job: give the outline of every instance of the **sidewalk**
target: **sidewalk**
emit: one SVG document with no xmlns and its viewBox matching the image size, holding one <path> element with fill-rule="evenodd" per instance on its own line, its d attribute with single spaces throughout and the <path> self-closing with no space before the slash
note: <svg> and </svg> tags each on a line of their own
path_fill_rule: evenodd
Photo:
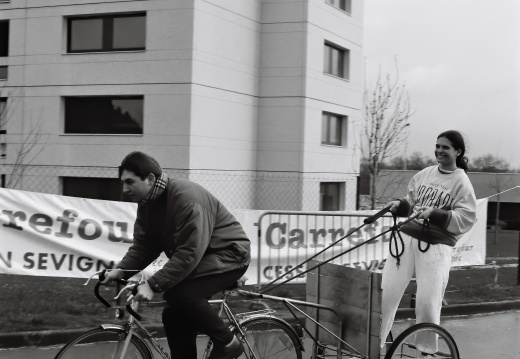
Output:
<svg viewBox="0 0 520 359">
<path fill-rule="evenodd" d="M 469 304 L 448 305 L 443 307 L 441 313 L 441 317 L 446 317 L 464 315 L 470 315 L 487 313 L 498 312 L 502 312 L 512 310 L 520 310 L 520 300 L 509 300 L 511 301 L 492 302 L 488 302 Z M 415 308 L 399 308 L 396 315 L 397 320 L 415 318 Z"/>
<path fill-rule="evenodd" d="M 64 330 L 53 330 L 28 332 L 8 333 L 0 334 L 0 348 L 16 348 L 32 346 L 47 346 L 62 345 L 81 333 L 91 328 L 80 328 L 82 329 Z M 441 315 L 445 317 L 464 315 L 469 315 L 516 310 L 520 310 L 520 300 L 511 300 L 513 301 L 492 302 L 456 305 L 448 305 L 443 307 Z M 396 315 L 396 320 L 415 318 L 415 308 L 400 308 Z M 151 332 L 157 332 L 156 337 L 165 337 L 162 325 L 156 325 L 147 327 Z M 280 316 L 287 321 L 291 323 L 296 321 L 293 317 Z"/>
</svg>

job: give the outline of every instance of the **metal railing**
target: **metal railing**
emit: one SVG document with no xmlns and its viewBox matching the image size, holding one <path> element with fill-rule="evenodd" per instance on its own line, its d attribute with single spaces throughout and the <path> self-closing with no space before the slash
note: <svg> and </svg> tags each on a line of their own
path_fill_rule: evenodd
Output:
<svg viewBox="0 0 520 359">
<path fill-rule="evenodd" d="M 291 276 L 296 277 L 306 269 L 297 267 L 302 263 L 338 240 L 338 243 L 315 258 L 319 261 L 324 261 L 353 247 L 391 228 L 393 224 L 391 215 L 383 217 L 351 234 L 351 231 L 357 229 L 370 214 L 354 214 L 339 212 L 306 212 L 284 211 L 269 211 L 261 214 L 256 225 L 258 229 L 257 278 L 259 283 L 269 282 L 285 275 L 286 272 L 292 271 Z M 361 269 L 380 271 L 388 252 L 388 243 L 391 234 L 387 234 L 371 242 L 333 260 L 329 263 Z M 293 279 L 303 281 L 305 276 Z M 349 234 L 345 239 L 339 240 Z"/>
</svg>

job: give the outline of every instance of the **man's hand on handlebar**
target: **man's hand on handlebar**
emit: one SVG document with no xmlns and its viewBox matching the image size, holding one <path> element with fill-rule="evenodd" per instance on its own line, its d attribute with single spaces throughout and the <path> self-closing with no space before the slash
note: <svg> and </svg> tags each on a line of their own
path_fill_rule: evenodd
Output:
<svg viewBox="0 0 520 359">
<path fill-rule="evenodd" d="M 103 284 L 108 285 L 113 283 L 118 280 L 120 280 L 124 278 L 124 271 L 121 269 L 115 269 L 113 270 L 107 271 L 105 274 L 105 279 L 100 282 Z"/>
<path fill-rule="evenodd" d="M 118 298 L 126 292 L 128 292 L 128 296 L 127 299 L 126 304 L 131 304 L 132 300 L 139 301 L 149 301 L 153 299 L 154 293 L 151 288 L 147 281 L 140 284 L 134 282 L 130 283 L 121 290 L 117 296 L 116 299 Z"/>
<path fill-rule="evenodd" d="M 144 282 L 137 287 L 137 292 L 136 296 L 130 295 L 127 300 L 128 304 L 132 299 L 138 301 L 149 301 L 153 299 L 154 295 L 154 293 L 147 281 Z"/>
</svg>

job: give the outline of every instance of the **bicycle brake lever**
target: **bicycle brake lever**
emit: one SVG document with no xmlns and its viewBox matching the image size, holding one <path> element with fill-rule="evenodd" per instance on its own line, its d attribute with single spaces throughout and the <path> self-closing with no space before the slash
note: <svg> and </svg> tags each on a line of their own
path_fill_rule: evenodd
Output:
<svg viewBox="0 0 520 359">
<path fill-rule="evenodd" d="M 106 272 L 106 269 L 99 271 L 95 273 L 90 277 L 87 280 L 84 284 L 84 285 L 88 285 L 88 284 L 92 278 L 93 279 L 95 276 L 99 276 L 97 277 L 101 278 L 100 275 L 103 274 L 103 278 L 104 276 L 104 274 L 103 273 Z M 105 278 L 101 279 L 100 280 L 100 281 L 104 279 Z"/>
<path fill-rule="evenodd" d="M 130 282 L 121 290 L 115 298 L 116 299 L 118 299 L 121 294 L 126 290 L 131 288 L 132 292 L 132 296 L 135 296 L 137 293 L 137 288 L 139 283 L 135 282 Z M 134 317 L 138 320 L 142 320 L 142 318 L 138 313 L 133 310 L 131 302 L 126 305 L 126 310 Z"/>
<path fill-rule="evenodd" d="M 118 300 L 120 296 L 127 290 L 131 289 L 133 295 L 135 295 L 137 292 L 137 284 L 139 283 L 133 282 L 128 282 L 125 287 L 122 288 L 114 299 Z"/>
</svg>

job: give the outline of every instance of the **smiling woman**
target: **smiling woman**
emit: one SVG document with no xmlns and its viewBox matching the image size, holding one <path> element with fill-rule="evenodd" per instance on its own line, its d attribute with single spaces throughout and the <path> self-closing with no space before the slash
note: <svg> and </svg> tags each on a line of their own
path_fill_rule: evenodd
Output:
<svg viewBox="0 0 520 359">
<path fill-rule="evenodd" d="M 430 166 L 417 173 L 411 180 L 408 186 L 408 193 L 406 197 L 389 203 L 391 212 L 396 216 L 408 216 L 414 213 L 419 214 L 417 218 L 402 226 L 401 231 L 403 235 L 400 243 L 390 243 L 391 248 L 397 247 L 388 258 L 383 269 L 382 284 L 382 327 L 381 338 L 386 338 L 392 325 L 400 300 L 414 273 L 417 285 L 416 310 L 418 323 L 426 322 L 439 324 L 442 301 L 449 277 L 453 248 L 460 237 L 471 229 L 476 220 L 476 200 L 473 188 L 466 173 L 468 160 L 465 156 L 465 142 L 460 132 L 451 130 L 441 133 L 437 138 L 434 153 L 439 166 Z M 429 332 L 419 336 L 414 344 L 425 353 L 431 354 L 437 352 L 437 338 Z"/>
</svg>

